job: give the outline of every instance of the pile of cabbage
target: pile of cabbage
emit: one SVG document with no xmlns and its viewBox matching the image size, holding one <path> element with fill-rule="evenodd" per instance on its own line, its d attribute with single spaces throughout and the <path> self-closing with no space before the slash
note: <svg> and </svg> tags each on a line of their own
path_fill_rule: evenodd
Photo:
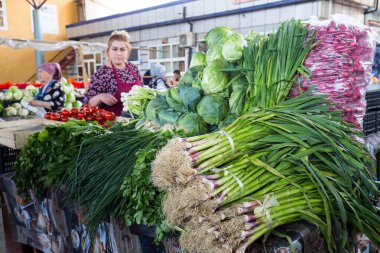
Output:
<svg viewBox="0 0 380 253">
<path fill-rule="evenodd" d="M 2 112 L 4 117 L 25 117 L 31 114 L 31 112 L 23 107 L 20 103 L 13 103 L 13 104 L 8 106 L 4 108 Z"/>
<path fill-rule="evenodd" d="M 80 94 L 74 87 L 66 78 L 62 77 L 60 83 L 63 90 L 65 94 L 65 103 L 64 107 L 69 110 L 70 110 L 74 107 L 77 108 L 81 108 L 82 106 L 82 102 L 78 100 L 79 97 L 83 97 L 83 94 Z"/>
<path fill-rule="evenodd" d="M 234 32 L 228 27 L 218 27 L 209 31 L 205 38 L 208 49 L 207 53 L 199 52 L 194 54 L 188 70 L 180 80 L 178 87 L 172 88 L 165 92 L 157 92 L 153 98 L 146 96 L 147 103 L 141 102 L 141 92 L 136 93 L 129 96 L 125 105 L 132 104 L 138 100 L 141 105 L 146 105 L 140 112 L 132 111 L 133 115 L 137 113 L 144 123 L 148 121 L 163 126 L 167 124 L 174 125 L 177 129 L 181 129 L 190 135 L 197 135 L 216 130 L 224 126 L 229 124 L 241 114 L 243 106 L 246 80 L 238 75 L 240 69 L 243 51 L 247 43 L 245 38 L 241 35 Z"/>
<path fill-rule="evenodd" d="M 28 110 L 23 108 L 19 101 L 30 101 L 36 96 L 38 92 L 38 88 L 32 85 L 28 85 L 23 91 L 16 86 L 12 86 L 5 92 L 0 92 L 0 113 L 2 117 L 26 117 L 32 113 Z"/>
<path fill-rule="evenodd" d="M 0 101 L 6 100 L 5 101 L 15 100 L 19 101 L 23 100 L 30 101 L 36 96 L 38 92 L 38 88 L 32 85 L 28 85 L 24 90 L 19 89 L 17 86 L 10 86 L 8 90 L 5 92 L 0 92 Z"/>
</svg>

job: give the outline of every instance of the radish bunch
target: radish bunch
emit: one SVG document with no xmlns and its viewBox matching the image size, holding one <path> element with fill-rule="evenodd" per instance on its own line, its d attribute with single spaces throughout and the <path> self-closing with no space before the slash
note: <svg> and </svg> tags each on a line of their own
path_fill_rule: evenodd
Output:
<svg viewBox="0 0 380 253">
<path fill-rule="evenodd" d="M 345 19 L 344 15 L 335 16 L 330 20 L 311 23 L 307 28 L 312 32 L 316 32 L 316 38 L 320 43 L 310 51 L 306 59 L 304 64 L 312 73 L 311 78 L 303 77 L 300 78 L 301 91 L 305 91 L 315 84 L 316 88 L 314 92 L 328 94 L 329 98 L 335 105 L 334 109 L 340 110 L 345 121 L 354 124 L 360 131 L 362 128 L 362 123 L 366 108 L 365 94 L 367 85 L 370 79 L 373 57 L 375 49 L 375 42 L 373 32 L 370 28 Z M 298 91 L 298 87 L 294 87 L 292 95 L 297 95 Z"/>
</svg>

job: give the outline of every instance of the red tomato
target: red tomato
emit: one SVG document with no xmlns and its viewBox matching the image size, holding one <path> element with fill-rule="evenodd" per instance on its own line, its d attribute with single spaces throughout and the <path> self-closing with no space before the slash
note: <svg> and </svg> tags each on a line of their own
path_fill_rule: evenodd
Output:
<svg viewBox="0 0 380 253">
<path fill-rule="evenodd" d="M 45 113 L 44 118 L 46 119 L 50 119 L 51 115 L 51 113 Z"/>
<path fill-rule="evenodd" d="M 85 104 L 81 109 L 86 108 L 91 109 L 91 106 L 89 104 Z"/>
<path fill-rule="evenodd" d="M 94 121 L 95 119 L 96 118 L 92 115 L 90 115 L 86 117 L 86 120 L 89 121 Z"/>
<path fill-rule="evenodd" d="M 83 112 L 87 115 L 91 114 L 92 113 L 92 109 L 90 108 L 83 108 Z"/>
<path fill-rule="evenodd" d="M 50 117 L 51 121 L 52 120 L 58 121 L 57 120 L 59 121 L 60 119 L 60 115 L 55 113 L 52 113 Z"/>
<path fill-rule="evenodd" d="M 62 123 L 63 122 L 67 122 L 69 120 L 68 117 L 64 116 L 61 118 Z"/>
<path fill-rule="evenodd" d="M 72 108 L 71 110 L 71 114 L 77 114 L 79 110 L 77 109 L 79 108 Z"/>
<path fill-rule="evenodd" d="M 114 120 L 116 117 L 114 113 L 112 112 L 105 112 L 104 117 L 106 120 Z"/>
<path fill-rule="evenodd" d="M 77 116 L 78 115 L 79 116 L 77 117 L 82 119 L 86 116 L 85 113 L 82 112 L 78 112 Z"/>
<path fill-rule="evenodd" d="M 103 116 L 106 111 L 107 110 L 102 109 L 98 109 L 98 113 L 99 113 Z"/>
<path fill-rule="evenodd" d="M 64 108 L 61 112 L 61 114 L 62 116 L 67 117 L 71 116 L 71 115 L 70 111 L 69 111 L 65 109 Z"/>
</svg>

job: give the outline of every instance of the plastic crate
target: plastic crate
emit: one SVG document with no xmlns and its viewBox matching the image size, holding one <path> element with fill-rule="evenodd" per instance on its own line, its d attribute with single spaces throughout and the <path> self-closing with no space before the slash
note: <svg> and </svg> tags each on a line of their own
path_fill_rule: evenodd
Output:
<svg viewBox="0 0 380 253">
<path fill-rule="evenodd" d="M 11 171 L 12 167 L 16 162 L 18 156 L 20 152 L 20 149 L 14 149 L 4 146 L 0 145 L 0 173 L 2 174 L 7 173 Z"/>
<path fill-rule="evenodd" d="M 365 96 L 367 105 L 367 110 L 378 109 L 380 109 L 380 91 L 368 91 Z"/>
<path fill-rule="evenodd" d="M 374 111 L 376 112 L 367 112 L 364 117 L 363 122 L 363 133 L 367 135 L 372 133 L 376 133 L 378 131 L 378 127 L 379 123 L 378 118 L 380 115 L 378 111 Z"/>
</svg>

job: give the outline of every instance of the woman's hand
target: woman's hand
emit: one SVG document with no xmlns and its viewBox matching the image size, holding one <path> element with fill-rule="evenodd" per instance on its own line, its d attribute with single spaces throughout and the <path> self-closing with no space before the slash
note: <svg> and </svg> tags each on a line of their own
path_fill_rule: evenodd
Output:
<svg viewBox="0 0 380 253">
<path fill-rule="evenodd" d="M 39 107 L 45 107 L 43 108 L 48 109 L 50 110 L 51 108 L 51 106 L 50 102 L 41 101 L 37 100 L 33 100 L 28 103 L 32 106 Z"/>
<path fill-rule="evenodd" d="M 41 103 L 42 102 L 37 100 L 33 100 L 29 102 L 30 104 L 31 105 L 37 107 L 38 106 L 42 106 Z"/>
<path fill-rule="evenodd" d="M 38 100 L 33 100 L 28 103 L 32 106 L 44 106 L 42 105 L 43 103 L 43 102 Z"/>
<path fill-rule="evenodd" d="M 118 102 L 116 98 L 111 94 L 107 93 L 102 93 L 92 97 L 89 101 L 89 105 L 92 106 L 98 106 L 102 104 L 103 103 L 109 106 L 112 106 Z"/>
</svg>

